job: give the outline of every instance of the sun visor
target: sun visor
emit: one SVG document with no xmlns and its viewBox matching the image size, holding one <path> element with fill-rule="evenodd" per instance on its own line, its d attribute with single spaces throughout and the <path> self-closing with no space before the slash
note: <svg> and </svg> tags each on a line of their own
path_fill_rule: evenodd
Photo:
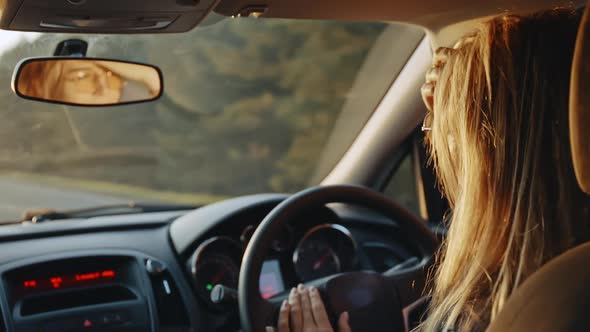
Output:
<svg viewBox="0 0 590 332">
<path fill-rule="evenodd" d="M 184 32 L 190 30 L 203 21 L 219 0 L 0 0 L 1 11 L 0 28 L 7 30 L 46 32 L 77 33 L 161 33 Z"/>
</svg>

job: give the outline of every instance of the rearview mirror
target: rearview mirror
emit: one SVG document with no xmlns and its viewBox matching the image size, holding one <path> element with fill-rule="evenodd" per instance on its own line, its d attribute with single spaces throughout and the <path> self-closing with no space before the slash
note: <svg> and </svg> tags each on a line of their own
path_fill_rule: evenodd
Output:
<svg viewBox="0 0 590 332">
<path fill-rule="evenodd" d="M 76 106 L 110 106 L 152 101 L 157 99 L 163 94 L 163 80 L 161 71 L 156 66 L 115 60 L 89 58 L 51 57 L 49 58 L 31 58 L 21 61 L 16 67 L 12 81 L 12 87 L 16 94 L 22 98 Z"/>
</svg>

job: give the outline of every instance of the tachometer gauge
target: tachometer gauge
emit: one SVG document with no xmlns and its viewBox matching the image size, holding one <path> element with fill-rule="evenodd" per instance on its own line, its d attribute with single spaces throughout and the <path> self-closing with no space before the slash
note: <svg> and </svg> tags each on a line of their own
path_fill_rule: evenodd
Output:
<svg viewBox="0 0 590 332">
<path fill-rule="evenodd" d="M 232 288 L 237 288 L 238 281 L 239 267 L 232 258 L 222 254 L 223 255 L 212 254 L 212 255 L 202 258 L 198 263 L 196 267 L 197 272 L 195 275 L 196 282 L 202 290 L 208 293 L 212 290 L 214 286 L 220 284 Z"/>
<path fill-rule="evenodd" d="M 295 249 L 293 256 L 294 269 L 301 282 L 305 282 L 350 270 L 353 266 L 356 259 L 356 244 L 350 232 L 344 226 L 332 224 L 325 224 L 315 227 L 306 233 Z"/>
<path fill-rule="evenodd" d="M 214 286 L 220 284 L 230 288 L 237 289 L 240 265 L 241 251 L 239 243 L 229 238 L 223 237 L 216 237 L 206 241 L 198 247 L 191 259 L 191 269 L 194 279 L 194 283 L 198 293 L 206 302 L 211 303 L 210 298 L 210 293 Z"/>
</svg>

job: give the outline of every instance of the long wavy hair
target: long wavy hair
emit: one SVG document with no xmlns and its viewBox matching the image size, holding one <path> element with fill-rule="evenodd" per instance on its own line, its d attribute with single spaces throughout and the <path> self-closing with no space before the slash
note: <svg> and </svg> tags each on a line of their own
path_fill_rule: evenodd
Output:
<svg viewBox="0 0 590 332">
<path fill-rule="evenodd" d="M 453 211 L 446 240 L 438 256 L 428 317 L 418 330 L 425 331 L 457 330 L 462 331 L 485 330 L 518 286 L 547 261 L 588 238 L 590 200 L 578 187 L 574 174 L 569 143 L 568 106 L 570 70 L 581 11 L 569 7 L 524 16 L 506 15 L 495 18 L 480 26 L 452 51 L 436 82 L 431 132 L 425 138 L 443 192 L 448 199 Z"/>
</svg>

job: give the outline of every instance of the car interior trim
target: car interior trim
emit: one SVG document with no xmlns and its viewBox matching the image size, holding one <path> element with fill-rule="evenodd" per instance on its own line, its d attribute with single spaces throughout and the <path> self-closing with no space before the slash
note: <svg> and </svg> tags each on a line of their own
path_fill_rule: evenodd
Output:
<svg viewBox="0 0 590 332">
<path fill-rule="evenodd" d="M 431 55 L 430 42 L 424 37 L 414 52 L 361 132 L 340 161 L 322 182 L 323 185 L 343 183 L 368 185 L 373 187 L 378 185 L 379 180 L 383 175 L 382 162 L 394 153 L 398 147 L 422 120 L 425 111 L 419 91 L 424 79 L 425 72 L 430 67 Z M 357 160 L 364 160 L 360 166 Z"/>
</svg>

